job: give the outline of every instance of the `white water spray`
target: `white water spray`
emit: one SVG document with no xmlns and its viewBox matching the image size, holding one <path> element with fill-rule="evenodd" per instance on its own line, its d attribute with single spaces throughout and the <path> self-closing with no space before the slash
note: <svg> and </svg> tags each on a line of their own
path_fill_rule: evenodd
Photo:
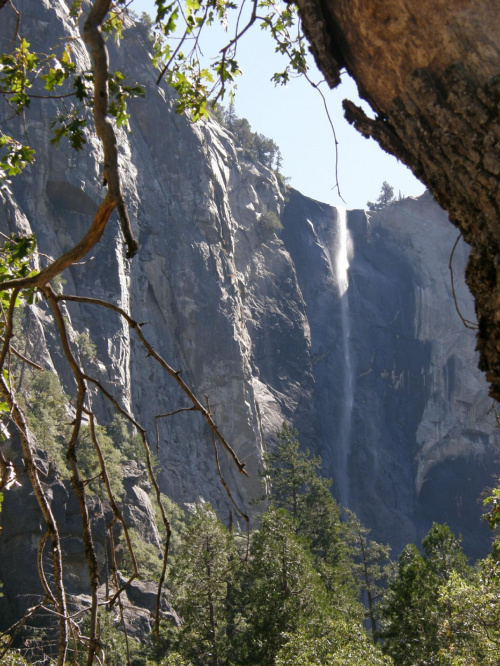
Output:
<svg viewBox="0 0 500 666">
<path fill-rule="evenodd" d="M 340 501 L 342 505 L 347 506 L 349 500 L 348 465 L 351 443 L 352 416 L 354 395 L 353 369 L 351 360 L 350 339 L 351 334 L 348 292 L 349 283 L 348 279 L 350 235 L 347 226 L 347 215 L 345 209 L 337 208 L 338 231 L 335 263 L 335 267 L 340 300 L 341 316 L 342 350 L 344 359 L 343 368 L 342 385 L 343 402 L 340 416 L 338 450 L 338 466 L 337 475 L 339 486 Z"/>
</svg>

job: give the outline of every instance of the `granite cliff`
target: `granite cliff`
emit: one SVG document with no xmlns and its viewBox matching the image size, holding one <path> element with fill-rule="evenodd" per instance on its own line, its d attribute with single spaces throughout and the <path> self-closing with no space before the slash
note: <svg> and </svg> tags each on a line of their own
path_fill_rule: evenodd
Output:
<svg viewBox="0 0 500 666">
<path fill-rule="evenodd" d="M 311 200 L 292 190 L 284 193 L 271 169 L 246 161 L 231 134 L 211 119 L 194 125 L 174 113 L 174 102 L 168 90 L 156 87 L 143 30 L 126 29 L 121 49 L 109 43 L 112 65 L 146 88 L 146 99 L 131 102 L 131 134 L 119 129 L 121 172 L 140 252 L 132 262 L 124 258 L 122 238 L 115 220 L 91 256 L 64 273 L 66 292 L 110 300 L 133 314 L 158 352 L 177 368 L 199 396 L 208 395 L 215 419 L 247 468 L 249 479 L 240 476 L 227 459 L 221 464 L 235 498 L 245 508 L 261 492 L 258 474 L 263 454 L 285 418 L 299 430 L 301 441 L 323 457 L 325 475 L 332 477 L 335 496 L 357 512 L 377 539 L 391 542 L 397 552 L 406 542 L 419 540 L 433 521 L 446 521 L 462 535 L 470 555 L 484 554 L 489 542 L 488 527 L 479 520 L 478 496 L 499 469 L 494 420 L 486 382 L 475 366 L 474 332 L 464 327 L 456 311 L 447 263 L 457 234 L 429 195 L 397 202 L 376 213 L 339 210 Z M 89 150 L 75 152 L 67 146 L 47 147 L 55 103 L 33 100 L 28 122 L 30 140 L 37 153 L 37 164 L 1 191 L 0 228 L 4 233 L 35 231 L 41 255 L 56 256 L 80 239 L 102 195 L 99 143 L 90 129 L 85 131 Z M 133 340 L 126 325 L 110 312 L 89 305 L 69 304 L 65 313 L 74 338 L 85 332 L 98 349 L 91 372 L 153 434 L 156 416 L 188 406 L 183 395 Z M 183 412 L 159 422 L 161 491 L 180 503 L 211 501 L 225 519 L 231 507 L 219 482 L 209 430 L 198 416 Z M 22 579 L 7 584 L 13 561 L 34 558 L 42 530 L 26 477 L 20 477 L 23 489 L 6 493 L 0 547 L 0 574 L 10 595 L 22 589 Z M 60 374 L 70 394 L 73 382 L 55 342 L 47 307 L 42 302 L 31 307 L 26 349 L 32 359 Z M 48 24 L 53 35 L 74 33 L 63 1 L 35 7 L 19 2 L 26 26 Z M 457 305 L 466 319 L 473 319 L 473 303 L 462 278 L 468 249 L 459 244 L 453 256 Z M 143 501 L 134 522 L 145 521 L 150 510 L 140 491 L 139 473 L 130 469 L 127 500 L 131 506 L 139 495 Z M 270 210 L 281 217 L 284 228 L 279 238 L 262 223 Z M 72 516 L 69 493 L 56 483 L 60 516 Z M 113 417 L 110 406 L 95 396 L 95 410 L 104 425 Z M 83 575 L 75 575 L 75 592 L 87 589 Z M 75 41 L 74 58 L 87 59 L 84 47 Z M 25 508 L 26 521 L 15 518 L 20 496 Z M 145 538 L 155 541 L 154 528 Z"/>
</svg>

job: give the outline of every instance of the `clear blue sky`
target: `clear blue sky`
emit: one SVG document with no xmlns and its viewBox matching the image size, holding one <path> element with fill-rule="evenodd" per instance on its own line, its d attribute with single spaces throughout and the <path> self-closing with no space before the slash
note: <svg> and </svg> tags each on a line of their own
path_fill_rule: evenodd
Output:
<svg viewBox="0 0 500 666">
<path fill-rule="evenodd" d="M 238 116 L 247 118 L 253 130 L 272 138 L 280 148 L 283 158 L 283 173 L 291 179 L 290 184 L 305 195 L 329 204 L 351 208 L 364 208 L 368 200 L 374 201 L 378 196 L 382 182 L 386 180 L 393 186 L 396 194 L 400 191 L 404 195 L 420 195 L 425 188 L 405 166 L 379 148 L 375 141 L 365 139 L 344 120 L 341 102 L 346 97 L 358 103 L 356 84 L 345 75 L 341 86 L 331 92 L 325 84 L 323 90 L 339 143 L 339 176 L 340 190 L 345 203 L 340 199 L 335 189 L 335 146 L 332 132 L 321 97 L 303 78 L 293 80 L 285 87 L 276 87 L 269 81 L 274 72 L 283 69 L 283 62 L 274 51 L 274 45 L 269 34 L 256 25 L 245 34 L 238 47 L 237 59 L 244 73 L 238 80 L 235 101 L 235 109 Z M 209 27 L 203 53 L 208 57 L 214 57 L 219 49 L 230 39 L 230 34 Z M 155 17 L 154 0 L 134 0 L 131 6 L 138 14 L 146 10 Z M 311 59 L 311 78 L 317 82 L 322 78 Z"/>
</svg>

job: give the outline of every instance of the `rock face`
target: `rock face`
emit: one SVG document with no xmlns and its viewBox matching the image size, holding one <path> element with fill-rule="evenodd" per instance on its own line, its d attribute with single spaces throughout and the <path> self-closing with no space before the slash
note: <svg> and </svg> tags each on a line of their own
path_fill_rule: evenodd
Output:
<svg viewBox="0 0 500 666">
<path fill-rule="evenodd" d="M 461 532 L 470 555 L 484 554 L 490 537 L 475 500 L 499 468 L 495 446 L 495 420 L 474 352 L 474 332 L 465 328 L 456 313 L 447 263 L 457 234 L 430 196 L 400 201 L 377 213 L 343 212 L 289 191 L 286 204 L 273 171 L 244 161 L 230 134 L 211 120 L 195 125 L 175 114 L 170 92 L 155 86 L 144 36 L 139 29 L 127 29 L 121 49 L 109 42 L 112 66 L 146 87 L 146 100 L 131 103 L 131 134 L 119 130 L 121 168 L 127 200 L 141 251 L 131 263 L 124 258 L 122 239 L 114 217 L 102 240 L 85 262 L 64 272 L 64 291 L 112 301 L 131 313 L 157 351 L 179 370 L 201 399 L 207 393 L 215 419 L 247 468 L 249 479 L 241 477 L 221 452 L 223 472 L 238 503 L 245 508 L 261 492 L 258 475 L 263 453 L 285 418 L 299 429 L 301 441 L 323 457 L 336 497 L 358 512 L 376 539 L 392 542 L 396 552 L 407 542 L 419 540 L 436 519 Z M 5 233 L 34 230 L 42 253 L 55 257 L 81 238 L 103 194 L 99 143 L 90 128 L 86 135 L 89 150 L 76 153 L 63 144 L 59 149 L 47 145 L 55 104 L 33 100 L 29 116 L 30 143 L 37 150 L 37 164 L 1 192 L 0 229 Z M 145 352 L 119 317 L 100 307 L 70 304 L 65 311 L 73 339 L 85 332 L 96 346 L 98 359 L 87 369 L 148 429 L 154 447 L 155 417 L 189 405 L 174 383 Z M 198 416 L 184 412 L 158 420 L 161 490 L 177 502 L 211 501 L 226 520 L 231 507 L 218 479 L 210 434 Z M 27 511 L 26 521 L 13 521 L 17 497 L 13 491 L 3 504 L 0 573 L 10 597 L 28 590 L 20 581 L 8 587 L 13 558 L 33 560 L 43 529 L 35 509 Z M 42 302 L 31 308 L 27 355 L 61 375 L 68 393 L 74 394 L 73 382 L 55 341 L 48 310 Z M 51 24 L 51 36 L 74 34 L 65 3 L 53 1 L 50 8 L 18 2 L 27 35 L 40 21 Z M 131 523 L 149 522 L 151 512 L 138 470 L 129 468 L 125 481 Z M 467 250 L 459 244 L 453 256 L 457 305 L 465 318 L 472 319 L 472 300 L 462 280 Z M 261 216 L 269 210 L 281 215 L 284 228 L 280 239 L 263 227 Z M 110 424 L 113 409 L 94 393 L 93 406 L 102 425 Z M 87 55 L 78 41 L 74 42 L 74 58 L 85 64 Z M 75 574 L 75 592 L 86 592 L 84 573 Z M 153 526 L 140 533 L 153 544 L 158 539 Z M 23 542 L 22 558 L 11 546 Z M 56 484 L 61 496 L 68 494 L 64 484 Z"/>
<path fill-rule="evenodd" d="M 484 378 L 476 368 L 473 324 L 464 327 L 456 308 L 469 323 L 474 320 L 472 300 L 463 277 L 468 251 L 460 241 L 453 254 L 453 283 L 448 266 L 457 233 L 429 194 L 391 204 L 379 213 L 347 212 L 348 243 L 342 242 L 343 213 L 294 193 L 285 211 L 283 239 L 291 254 L 304 300 L 311 332 L 311 359 L 315 381 L 314 395 L 316 431 L 327 475 L 334 477 L 337 495 L 353 508 L 380 539 L 389 541 L 397 552 L 405 543 L 419 541 L 433 522 L 448 522 L 454 531 L 463 533 L 466 550 L 475 556 L 485 551 L 490 538 L 477 501 L 485 486 L 491 485 L 498 470 L 496 423 Z M 347 250 L 349 286 L 344 292 L 338 269 Z M 346 337 L 346 314 L 349 319 Z"/>
</svg>

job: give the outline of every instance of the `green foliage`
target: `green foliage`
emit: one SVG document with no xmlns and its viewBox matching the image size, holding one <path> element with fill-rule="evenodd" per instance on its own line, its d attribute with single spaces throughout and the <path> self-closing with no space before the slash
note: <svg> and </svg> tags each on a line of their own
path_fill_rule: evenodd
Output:
<svg viewBox="0 0 500 666">
<path fill-rule="evenodd" d="M 51 124 L 53 132 L 53 136 L 50 142 L 53 145 L 58 145 L 63 137 L 67 137 L 73 150 L 82 150 L 86 142 L 84 132 L 87 122 L 85 118 L 80 118 L 79 111 L 75 109 L 67 113 L 59 114 Z"/>
<path fill-rule="evenodd" d="M 158 666 L 192 666 L 192 662 L 186 660 L 178 653 L 172 652 L 161 660 L 160 662 L 153 662 L 158 664 Z"/>
<path fill-rule="evenodd" d="M 57 274 L 50 282 L 50 283 L 52 287 L 57 294 L 59 294 L 63 293 L 64 286 L 67 282 L 67 280 L 62 277 L 62 274 Z"/>
<path fill-rule="evenodd" d="M 327 594 L 320 577 L 314 568 L 312 556 L 307 547 L 307 541 L 296 534 L 294 521 L 285 510 L 272 508 L 262 516 L 262 525 L 259 531 L 253 535 L 250 562 L 248 573 L 247 630 L 246 644 L 250 652 L 251 662 L 263 666 L 274 664 L 275 656 L 286 640 L 284 635 L 296 632 L 306 624 L 310 629 L 322 623 L 324 617 L 328 612 Z"/>
<path fill-rule="evenodd" d="M 68 396 L 64 393 L 58 376 L 52 372 L 46 370 L 28 374 L 25 384 L 24 393 L 27 406 L 29 423 L 37 439 L 39 445 L 47 454 L 49 458 L 56 466 L 62 476 L 67 478 L 69 474 L 65 458 L 66 439 L 69 432 Z"/>
<path fill-rule="evenodd" d="M 132 546 L 136 559 L 138 569 L 141 580 L 150 580 L 159 581 L 162 569 L 162 554 L 158 547 L 146 541 L 137 530 L 132 528 L 128 530 Z M 125 574 L 130 576 L 133 572 L 131 556 L 124 541 L 124 550 L 123 563 L 121 569 Z"/>
<path fill-rule="evenodd" d="M 311 456 L 309 449 L 303 451 L 299 450 L 298 432 L 284 422 L 281 429 L 277 433 L 278 442 L 273 452 L 264 454 L 264 472 L 262 476 L 265 483 L 270 489 L 270 493 L 273 503 L 276 507 L 288 510 L 294 518 L 298 518 L 301 504 L 317 478 L 317 471 L 322 465 L 321 459 Z"/>
<path fill-rule="evenodd" d="M 30 101 L 27 91 L 32 85 L 29 74 L 34 74 L 38 67 L 40 60 L 38 55 L 30 52 L 29 48 L 30 44 L 23 38 L 21 38 L 17 47 L 9 54 L 4 53 L 0 54 L 0 89 L 4 95 L 8 96 L 10 105 L 19 113 L 26 108 L 29 107 Z"/>
<path fill-rule="evenodd" d="M 238 39 L 256 22 L 263 29 L 269 31 L 276 44 L 275 51 L 288 57 L 286 68 L 271 78 L 275 83 L 286 84 L 292 76 L 307 74 L 306 47 L 295 4 L 284 5 L 274 0 L 260 0 L 257 11 L 250 16 L 246 27 L 242 27 L 245 18 L 240 14 L 238 22 L 239 36 L 227 42 L 208 68 L 202 65 L 202 48 L 199 40 L 205 27 L 217 22 L 227 29 L 229 11 L 238 7 L 232 0 L 186 0 L 182 3 L 178 0 L 156 0 L 157 13 L 155 23 L 154 62 L 178 95 L 177 110 L 181 112 L 189 111 L 194 120 L 207 116 L 209 99 L 214 99 L 213 103 L 223 99 L 228 89 L 232 89 L 241 70 L 236 57 Z"/>
<path fill-rule="evenodd" d="M 407 666 L 423 666 L 429 663 L 437 663 L 438 655 L 447 648 L 449 637 L 442 629 L 447 615 L 447 609 L 440 601 L 440 586 L 445 585 L 454 572 L 466 575 L 468 571 L 464 554 L 448 526 L 433 524 L 428 534 L 423 540 L 424 556 L 421 556 L 414 545 L 407 546 L 400 555 L 395 575 L 388 588 L 384 601 L 382 635 L 385 640 L 384 651 L 392 657 L 396 665 Z"/>
<path fill-rule="evenodd" d="M 385 181 L 384 181 L 381 188 L 380 194 L 375 203 L 371 202 L 367 202 L 367 208 L 371 211 L 378 211 L 383 209 L 396 200 L 394 196 L 394 188 Z"/>
<path fill-rule="evenodd" d="M 6 181 L 10 177 L 20 174 L 25 167 L 34 162 L 34 150 L 0 131 L 0 184 Z"/>
<path fill-rule="evenodd" d="M 187 0 L 183 3 L 175 1 L 156 0 L 157 14 L 155 23 L 157 28 L 153 62 L 163 73 L 170 86 L 176 90 L 178 97 L 177 110 L 180 114 L 189 110 L 194 120 L 208 116 L 208 100 L 214 88 L 214 82 L 217 81 L 216 87 L 220 87 L 219 96 L 223 97 L 226 86 L 232 84 L 241 72 L 237 62 L 231 53 L 225 53 L 207 68 L 200 64 L 201 55 L 198 43 L 199 36 L 204 26 L 213 24 L 216 20 L 224 25 L 227 20 L 227 11 L 236 7 L 232 0 L 214 0 L 209 3 L 197 0 Z M 171 40 L 176 33 L 182 36 L 174 49 Z M 191 41 L 194 45 L 186 54 L 181 48 L 188 45 Z"/>
<path fill-rule="evenodd" d="M 111 612 L 106 609 L 101 608 L 98 612 L 98 627 L 100 646 L 101 648 L 100 653 L 104 652 L 105 660 L 101 662 L 107 666 L 116 666 L 123 664 L 127 664 L 127 652 L 125 638 L 122 632 L 118 619 Z M 75 663 L 81 666 L 87 666 L 87 655 L 86 650 L 79 647 L 77 654 L 74 654 L 71 643 L 67 663 Z M 89 615 L 84 615 L 80 628 L 80 632 L 82 636 L 89 636 Z M 129 640 L 129 644 L 132 649 L 132 653 L 136 651 L 137 647 L 134 642 Z"/>
<path fill-rule="evenodd" d="M 130 116 L 127 112 L 127 99 L 135 97 L 144 97 L 145 93 L 144 89 L 139 86 L 124 85 L 125 76 L 119 71 L 110 73 L 108 82 L 110 95 L 110 103 L 108 109 L 109 114 L 115 118 L 118 127 L 124 126 L 129 129 L 128 121 Z"/>
<path fill-rule="evenodd" d="M 231 535 L 218 519 L 212 508 L 208 504 L 196 507 L 182 536 L 182 542 L 178 551 L 171 578 L 176 594 L 176 607 L 184 622 L 183 626 L 172 635 L 172 647 L 180 653 L 185 659 L 192 660 L 194 664 L 219 664 L 228 663 L 230 652 L 229 627 L 231 619 L 231 610 L 229 602 L 229 589 L 234 581 L 236 568 L 240 564 Z"/>
<path fill-rule="evenodd" d="M 5 241 L 0 253 L 0 282 L 4 282 L 11 279 L 28 277 L 36 274 L 36 271 L 32 270 L 33 261 L 33 257 L 36 247 L 36 242 L 33 235 L 25 236 L 19 236 L 12 234 L 10 238 Z M 35 303 L 35 295 L 32 289 L 24 291 L 17 299 L 16 304 L 17 308 L 24 302 Z M 8 310 L 10 302 L 10 294 L 1 290 L 0 295 L 1 305 L 6 312 Z M 0 331 L 4 328 L 5 324 L 3 320 L 0 323 Z"/>
<path fill-rule="evenodd" d="M 233 133 L 237 144 L 243 151 L 243 157 L 254 163 L 259 163 L 271 169 L 275 166 L 276 170 L 280 171 L 282 164 L 282 159 L 281 154 L 277 145 L 273 140 L 259 133 L 252 131 L 250 124 L 246 118 L 238 118 L 235 111 L 233 102 L 227 108 L 217 105 L 213 108 L 213 113 L 218 122 Z"/>
<path fill-rule="evenodd" d="M 488 507 L 488 511 L 484 515 L 484 519 L 487 520 L 489 525 L 492 530 L 496 529 L 500 524 L 500 485 L 495 488 L 491 489 L 490 493 L 483 501 L 483 506 Z"/>
<path fill-rule="evenodd" d="M 101 498 L 107 497 L 107 492 L 101 474 L 98 456 L 92 438 L 90 427 L 85 426 L 80 429 L 77 448 L 77 460 L 84 477 L 92 480 L 87 487 Z M 124 493 L 123 483 L 122 456 L 115 446 L 112 439 L 108 436 L 106 428 L 97 425 L 96 435 L 106 467 L 113 494 L 118 498 L 122 497 Z"/>
<path fill-rule="evenodd" d="M 359 592 L 359 584 L 353 559 L 357 551 L 352 545 L 351 526 L 341 520 L 340 507 L 330 493 L 331 480 L 322 478 L 318 474 L 321 464 L 321 458 L 310 455 L 310 450 L 300 451 L 297 431 L 285 423 L 277 434 L 278 444 L 273 451 L 264 455 L 265 470 L 263 478 L 268 487 L 268 496 L 274 506 L 286 509 L 296 520 L 296 530 L 308 540 L 310 551 L 314 558 L 314 564 L 335 604 L 344 608 L 345 612 L 355 615 L 359 610 L 358 600 Z"/>
<path fill-rule="evenodd" d="M 283 226 L 277 214 L 273 211 L 269 210 L 260 215 L 257 225 L 257 230 L 258 234 L 263 241 L 269 240 L 280 234 L 283 229 Z"/>
<path fill-rule="evenodd" d="M 78 348 L 81 360 L 87 363 L 96 359 L 97 354 L 97 350 L 95 345 L 92 341 L 88 333 L 85 332 L 78 335 L 76 341 Z"/>
<path fill-rule="evenodd" d="M 145 455 L 143 443 L 141 436 L 137 433 L 132 433 L 132 430 L 135 430 L 125 418 L 121 414 L 116 414 L 113 419 L 107 430 L 109 435 L 113 441 L 114 445 L 122 452 L 123 456 L 126 460 L 145 460 Z"/>
<path fill-rule="evenodd" d="M 477 571 L 465 577 L 454 570 L 445 585 L 440 588 L 440 602 L 446 610 L 441 631 L 447 638 L 446 648 L 442 650 L 441 659 L 443 664 L 458 665 L 478 665 L 487 666 L 500 663 L 500 573 L 498 563 L 489 558 L 480 563 Z"/>
<path fill-rule="evenodd" d="M 69 468 L 65 458 L 68 437 L 70 432 L 69 398 L 65 393 L 57 375 L 45 370 L 27 374 L 23 392 L 30 425 L 37 439 L 39 446 L 48 454 L 49 458 L 56 466 L 60 474 L 65 478 L 69 478 Z M 84 425 L 80 430 L 77 448 L 77 460 L 83 477 L 92 480 L 87 487 L 102 498 L 107 496 L 102 477 L 97 453 L 91 435 L 90 427 Z M 124 490 L 123 485 L 122 454 L 103 426 L 96 426 L 96 433 L 99 445 L 105 462 L 113 493 L 119 498 L 123 496 Z M 127 433 L 128 441 L 122 444 L 124 448 L 131 453 L 133 438 Z M 83 338 L 84 343 L 89 345 L 87 352 L 91 354 L 93 347 L 89 339 Z M 114 431 L 116 434 L 116 422 Z"/>
<path fill-rule="evenodd" d="M 62 85 L 76 69 L 75 65 L 71 60 L 71 47 L 68 43 L 64 49 L 62 55 L 58 58 L 53 55 L 52 59 L 54 63 L 55 67 L 49 67 L 47 73 L 42 74 L 40 78 L 45 82 L 45 89 L 48 91 L 52 91 L 57 87 Z"/>
<path fill-rule="evenodd" d="M 276 655 L 275 666 L 339 666 L 388 666 L 394 662 L 388 657 L 383 655 L 379 649 L 374 646 L 361 626 L 347 621 L 343 617 L 327 620 L 322 630 L 315 635 L 303 629 L 289 636 L 289 639 Z"/>
<path fill-rule="evenodd" d="M 9 649 L 2 657 L 2 666 L 29 666 L 29 664 L 24 658 L 18 650 L 13 649 Z M 0 636 L 0 655 L 4 648 L 3 644 L 7 642 L 7 637 Z"/>
<path fill-rule="evenodd" d="M 161 494 L 161 500 L 168 520 L 171 528 L 171 536 L 169 550 L 169 561 L 174 562 L 183 541 L 183 534 L 188 521 L 188 517 L 186 511 L 181 508 L 178 504 L 162 493 Z M 166 532 L 156 500 L 152 500 L 153 505 L 155 512 L 155 519 L 161 539 L 164 540 L 166 537 Z"/>
<path fill-rule="evenodd" d="M 464 573 L 469 571 L 468 562 L 467 558 L 460 545 L 461 537 L 457 539 L 446 524 L 440 524 L 434 523 L 426 536 L 422 541 L 422 546 L 424 553 L 424 557 L 430 572 L 439 579 L 447 581 L 452 572 Z"/>
<path fill-rule="evenodd" d="M 346 510 L 347 517 L 346 536 L 356 561 L 353 566 L 353 572 L 357 577 L 361 589 L 366 596 L 367 604 L 366 616 L 369 620 L 373 641 L 377 642 L 378 636 L 377 624 L 380 614 L 380 608 L 379 603 L 392 570 L 389 558 L 390 546 L 368 539 L 369 530 L 363 526 L 353 512 Z"/>
<path fill-rule="evenodd" d="M 140 16 L 137 20 L 137 25 L 141 32 L 146 42 L 153 48 L 155 42 L 155 38 L 153 30 L 154 26 L 153 22 L 151 18 L 147 12 L 142 12 Z"/>
</svg>

